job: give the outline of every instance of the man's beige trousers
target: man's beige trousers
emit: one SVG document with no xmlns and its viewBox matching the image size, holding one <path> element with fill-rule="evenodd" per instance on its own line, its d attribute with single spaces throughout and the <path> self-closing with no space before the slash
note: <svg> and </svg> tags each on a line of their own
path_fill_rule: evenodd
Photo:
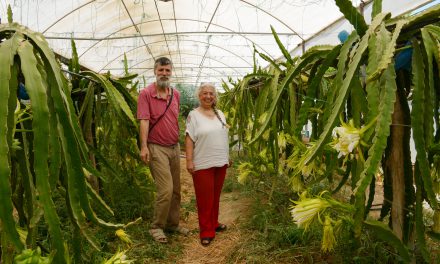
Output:
<svg viewBox="0 0 440 264">
<path fill-rule="evenodd" d="M 154 144 L 150 143 L 148 146 L 150 154 L 150 169 L 156 184 L 157 193 L 154 210 L 154 217 L 152 225 L 152 228 L 171 228 L 179 226 L 181 196 L 180 191 L 180 146 L 177 144 L 171 147 Z"/>
</svg>

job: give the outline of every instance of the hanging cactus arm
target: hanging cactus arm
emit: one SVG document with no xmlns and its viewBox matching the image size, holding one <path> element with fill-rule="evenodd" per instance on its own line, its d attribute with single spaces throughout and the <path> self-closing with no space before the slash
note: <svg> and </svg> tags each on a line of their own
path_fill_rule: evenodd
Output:
<svg viewBox="0 0 440 264">
<path fill-rule="evenodd" d="M 378 62 L 380 59 L 388 43 L 390 42 L 391 36 L 390 32 L 386 29 L 385 25 L 382 25 L 376 34 L 372 35 L 369 41 L 368 59 L 368 63 L 366 69 L 366 75 L 369 76 L 376 72 L 379 66 Z M 380 99 L 380 91 L 381 83 L 380 79 L 376 79 L 366 83 L 366 89 L 368 109 L 367 118 L 366 122 L 374 119 L 378 117 L 379 113 Z M 375 130 L 369 130 L 366 134 L 366 140 L 369 141 Z"/>
<path fill-rule="evenodd" d="M 347 97 L 351 83 L 359 66 L 362 57 L 364 53 L 368 47 L 368 41 L 370 36 L 388 15 L 386 14 L 379 14 L 373 21 L 366 33 L 362 38 L 359 43 L 359 45 L 353 58 L 351 62 L 338 94 L 336 100 L 331 108 L 331 112 L 330 116 L 326 122 L 324 129 L 315 145 L 311 150 L 304 162 L 307 164 L 316 156 L 330 136 L 333 128 L 342 109 Z M 348 44 L 348 40 L 344 45 L 344 46 Z"/>
<path fill-rule="evenodd" d="M 7 11 L 7 15 L 8 23 L 13 23 L 13 15 L 12 10 L 10 5 L 8 3 Z"/>
<path fill-rule="evenodd" d="M 408 22 L 405 20 L 399 20 L 397 23 L 391 39 L 388 43 L 383 54 L 381 54 L 380 60 L 377 68 L 375 72 L 369 75 L 367 79 L 367 83 L 379 77 L 392 61 L 395 52 L 395 48 L 397 39 L 400 34 L 402 27 Z"/>
<path fill-rule="evenodd" d="M 249 144 L 253 144 L 255 141 L 261 137 L 267 128 L 269 123 L 270 122 L 281 97 L 282 93 L 286 91 L 289 86 L 296 75 L 300 74 L 300 73 L 305 66 L 314 61 L 324 53 L 328 53 L 331 47 L 327 46 L 319 46 L 314 49 L 309 50 L 307 53 L 302 56 L 302 60 L 296 65 L 291 67 L 284 78 L 282 82 L 277 89 L 278 89 L 271 104 L 267 117 L 262 125 L 258 131 L 255 137 L 250 140 Z"/>
<path fill-rule="evenodd" d="M 298 123 L 297 130 L 294 134 L 299 134 L 301 131 L 304 124 L 306 123 L 310 108 L 311 108 L 314 103 L 314 99 L 317 92 L 319 86 L 322 80 L 322 78 L 328 69 L 332 64 L 339 54 L 341 49 L 341 45 L 338 45 L 328 54 L 322 62 L 320 67 L 318 71 L 311 82 L 306 93 L 311 95 L 305 99 L 303 104 L 301 106 L 298 116 Z"/>
<path fill-rule="evenodd" d="M 345 18 L 349 21 L 358 33 L 359 37 L 363 37 L 366 32 L 368 28 L 368 27 L 364 19 L 364 18 L 354 6 L 353 8 L 352 2 L 348 0 L 335 0 L 335 2 L 342 14 L 344 14 Z"/>
<path fill-rule="evenodd" d="M 278 36 L 278 35 L 273 27 L 274 26 L 270 26 L 272 33 L 275 39 L 277 44 L 285 58 L 290 65 L 293 65 L 293 61 L 290 55 L 290 54 L 284 46 Z"/>
<path fill-rule="evenodd" d="M 372 18 L 373 18 L 377 15 L 382 12 L 382 0 L 374 0 L 373 3 L 372 14 Z"/>
<path fill-rule="evenodd" d="M 382 87 L 381 102 L 379 108 L 379 115 L 377 118 L 375 133 L 372 144 L 368 152 L 368 157 L 365 163 L 364 169 L 361 173 L 359 180 L 356 184 L 356 188 L 354 190 L 355 195 L 356 213 L 355 215 L 357 231 L 360 232 L 361 223 L 364 217 L 364 211 L 365 207 L 363 198 L 365 194 L 365 192 L 378 168 L 387 144 L 387 139 L 390 134 L 390 126 L 392 122 L 392 114 L 394 110 L 394 103 L 396 99 L 396 90 L 397 88 L 395 78 L 394 65 L 391 64 L 384 74 L 381 86 Z"/>
<path fill-rule="evenodd" d="M 9 109 L 8 105 L 9 97 L 13 96 L 10 91 L 17 88 L 10 87 L 11 72 L 11 68 L 13 64 L 13 58 L 16 53 L 19 43 L 19 38 L 15 34 L 12 38 L 5 41 L 0 44 L 0 61 L 2 61 L 0 68 L 0 125 L 3 127 L 0 130 L 0 196 L 2 200 L 0 203 L 0 217 L 2 224 L 2 232 L 11 243 L 20 251 L 24 249 L 24 244 L 20 241 L 18 233 L 15 227 L 15 221 L 13 217 L 13 206 L 11 198 L 12 192 L 9 180 L 11 176 L 10 153 L 10 147 L 8 143 L 8 130 L 14 129 L 11 127 L 7 127 L 9 115 L 14 115 L 13 110 Z"/>
<path fill-rule="evenodd" d="M 124 119 L 124 116 L 128 118 L 131 122 L 131 124 L 135 127 L 137 127 L 137 122 L 134 117 L 134 116 L 127 103 L 124 99 L 120 92 L 113 86 L 109 80 L 98 74 L 91 72 L 85 71 L 87 72 L 83 72 L 84 75 L 89 76 L 98 81 L 104 88 L 106 92 L 110 102 L 114 107 L 117 111 L 121 118 Z"/>
<path fill-rule="evenodd" d="M 429 204 L 434 209 L 438 209 L 438 203 L 434 192 L 432 188 L 432 181 L 429 170 L 430 166 L 427 157 L 427 152 L 424 135 L 424 119 L 425 111 L 429 111 L 429 109 L 425 109 L 425 100 L 427 99 L 424 94 L 425 84 L 425 74 L 423 60 L 420 46 L 417 40 L 413 40 L 413 45 L 414 49 L 412 62 L 413 76 L 413 98 L 411 116 L 411 121 L 415 146 L 417 153 L 417 161 L 419 164 L 421 175 L 418 177 L 422 177 Z"/>
<path fill-rule="evenodd" d="M 48 168 L 49 146 L 47 137 L 53 136 L 55 131 L 50 131 L 48 122 L 49 118 L 49 109 L 47 105 L 48 98 L 47 97 L 46 84 L 41 77 L 37 68 L 37 60 L 32 46 L 27 40 L 21 43 L 18 51 L 22 64 L 22 68 L 31 101 L 33 113 L 33 120 L 32 124 L 34 137 L 34 148 L 35 156 L 39 157 L 34 160 L 34 167 L 37 189 L 39 193 L 39 198 L 44 210 L 44 217 L 48 225 L 53 247 L 56 251 L 54 260 L 58 263 L 64 263 L 64 248 L 59 219 L 55 209 L 55 205 L 51 197 L 51 190 L 49 182 L 49 166 Z"/>
</svg>

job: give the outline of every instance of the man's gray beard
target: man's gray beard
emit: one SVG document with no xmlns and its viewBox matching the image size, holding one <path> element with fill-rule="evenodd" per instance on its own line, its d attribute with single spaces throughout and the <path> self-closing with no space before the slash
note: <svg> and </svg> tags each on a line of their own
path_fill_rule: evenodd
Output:
<svg viewBox="0 0 440 264">
<path fill-rule="evenodd" d="M 156 83 L 159 88 L 165 88 L 169 87 L 170 83 L 170 81 L 166 80 L 168 81 L 157 80 L 157 83 Z"/>
</svg>

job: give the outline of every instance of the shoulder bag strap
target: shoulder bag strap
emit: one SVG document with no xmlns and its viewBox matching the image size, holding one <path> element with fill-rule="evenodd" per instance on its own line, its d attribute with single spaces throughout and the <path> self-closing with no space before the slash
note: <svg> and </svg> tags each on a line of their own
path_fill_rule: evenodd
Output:
<svg viewBox="0 0 440 264">
<path fill-rule="evenodd" d="M 162 118 L 165 114 L 169 108 L 173 99 L 174 91 L 174 89 L 173 88 L 169 88 L 171 89 L 171 96 L 169 101 L 167 105 L 165 110 L 157 120 L 156 122 L 149 127 L 149 134 L 155 126 Z"/>
</svg>

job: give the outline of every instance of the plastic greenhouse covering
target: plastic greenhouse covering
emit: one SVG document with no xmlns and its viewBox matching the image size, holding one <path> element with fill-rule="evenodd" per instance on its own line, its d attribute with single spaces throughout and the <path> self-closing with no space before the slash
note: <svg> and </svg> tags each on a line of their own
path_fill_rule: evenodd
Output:
<svg viewBox="0 0 440 264">
<path fill-rule="evenodd" d="M 81 65 L 96 72 L 104 73 L 109 71 L 114 75 L 124 75 L 124 53 L 127 58 L 130 73 L 137 73 L 141 84 L 148 83 L 154 80 L 153 67 L 154 60 L 161 56 L 170 57 L 174 64 L 174 83 L 197 85 L 203 82 L 211 82 L 220 88 L 222 80 L 230 78 L 234 80 L 252 72 L 254 64 L 254 48 L 274 59 L 281 58 L 281 52 L 271 32 L 271 25 L 277 33 L 283 45 L 295 55 L 300 55 L 311 46 L 318 45 L 339 43 L 338 34 L 344 30 L 350 32 L 352 28 L 339 11 L 333 0 L 163 0 L 0 0 L 0 15 L 2 22 L 6 22 L 7 6 L 11 5 L 14 21 L 44 34 L 53 50 L 58 54 L 67 58 L 71 57 L 71 38 L 75 41 Z M 435 4 L 439 1 L 413 0 L 383 0 L 383 12 L 390 12 L 394 16 L 411 13 L 428 4 Z M 353 4 L 359 7 L 369 22 L 372 2 L 354 0 Z M 268 63 L 255 55 L 257 66 L 266 67 Z"/>
</svg>

